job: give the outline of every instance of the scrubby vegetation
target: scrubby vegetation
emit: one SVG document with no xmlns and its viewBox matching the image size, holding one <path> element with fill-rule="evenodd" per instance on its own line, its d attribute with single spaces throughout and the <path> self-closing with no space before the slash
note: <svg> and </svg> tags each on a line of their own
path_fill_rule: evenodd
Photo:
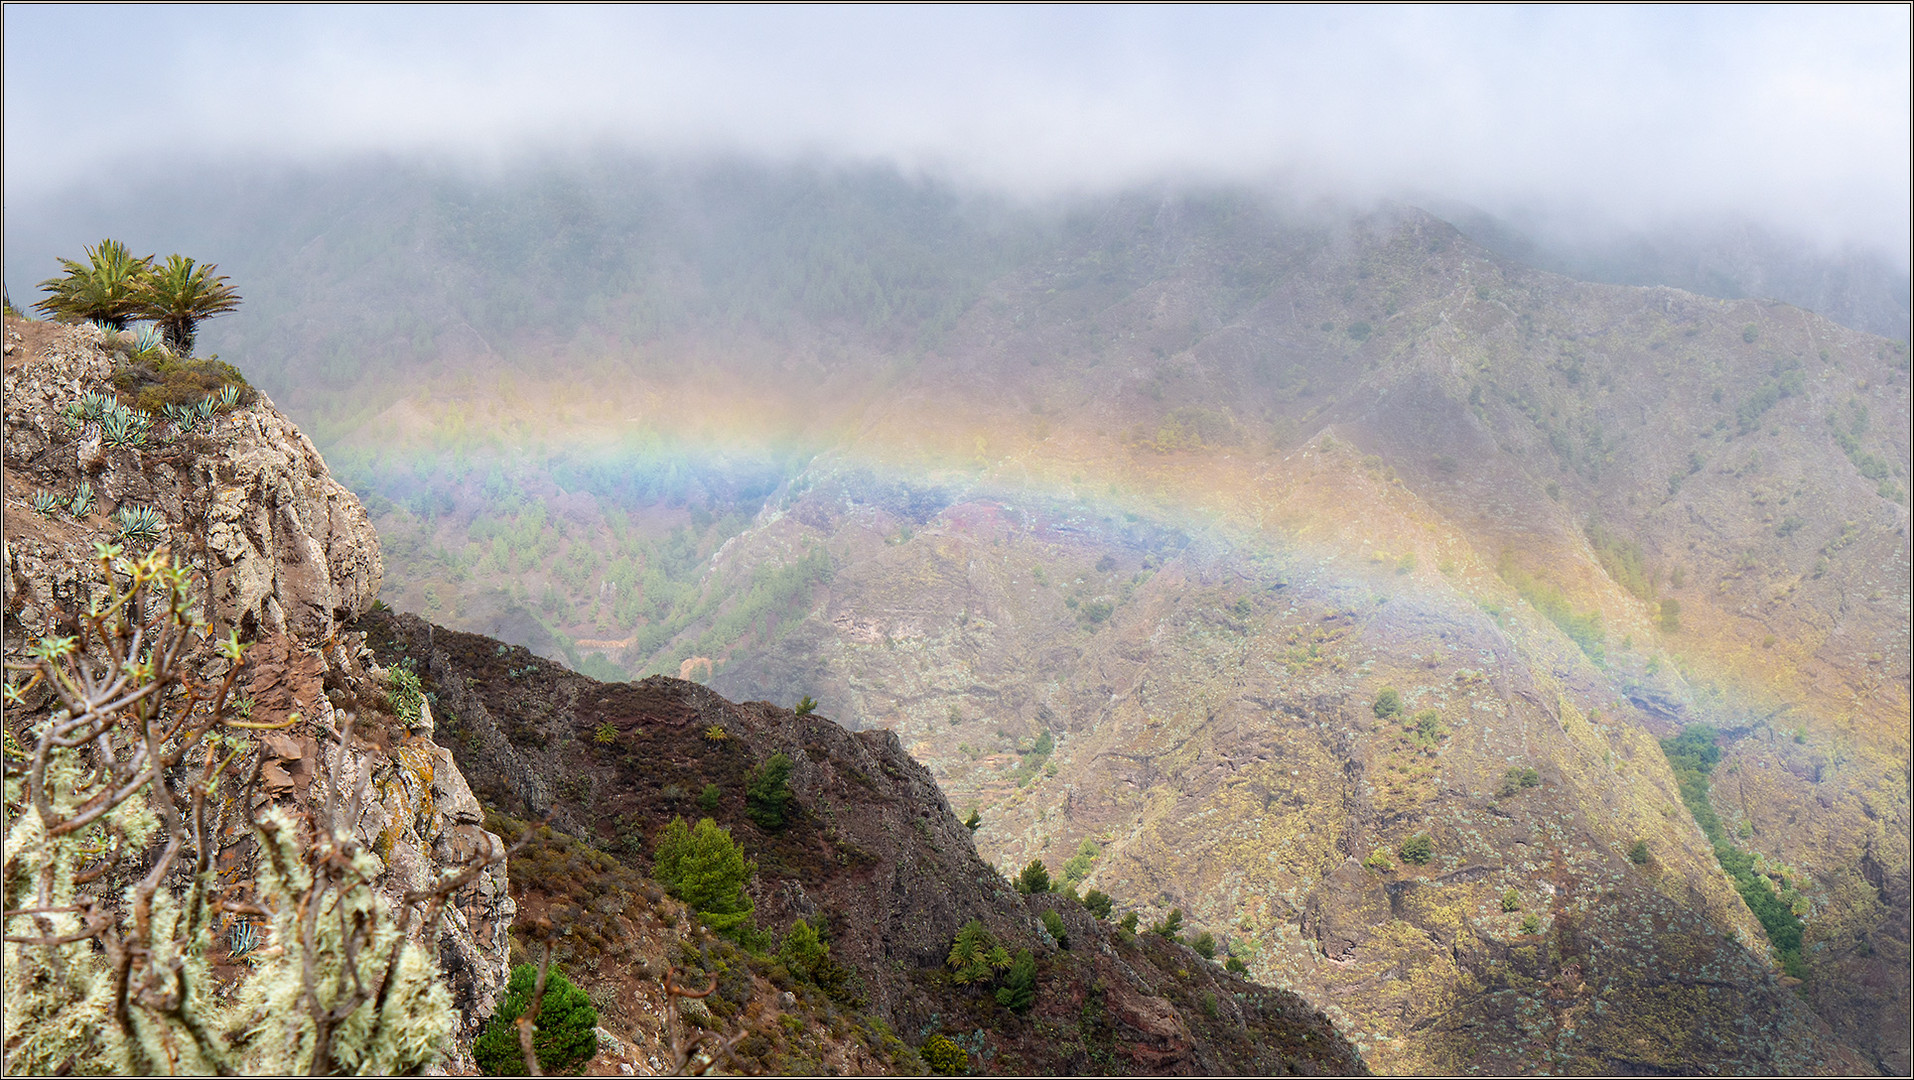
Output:
<svg viewBox="0 0 1914 1080">
<path fill-rule="evenodd" d="M 587 995 L 557 969 L 547 969 L 534 1024 L 533 1048 L 540 1070 L 546 1075 L 578 1075 L 598 1051 L 598 1014 Z M 525 1068 L 516 1021 L 532 1003 L 539 978 L 539 965 L 523 964 L 514 967 L 498 1008 L 473 1046 L 473 1060 L 486 1075 L 523 1075 Z"/>
<path fill-rule="evenodd" d="M 1766 932 L 1785 971 L 1797 978 L 1807 978 L 1807 969 L 1801 953 L 1803 924 L 1793 909 L 1801 896 L 1787 885 L 1778 890 L 1768 876 L 1756 871 L 1756 857 L 1735 846 L 1709 800 L 1710 775 L 1721 756 L 1716 730 L 1707 725 L 1690 725 L 1678 735 L 1662 741 L 1662 748 L 1675 775 L 1684 804 L 1713 846 L 1716 857 Z"/>
<path fill-rule="evenodd" d="M 744 888 L 757 866 L 746 858 L 727 830 L 708 817 L 700 820 L 695 828 L 687 827 L 682 817 L 677 817 L 661 831 L 654 848 L 653 876 L 717 931 L 735 937 L 746 935 L 755 905 Z"/>
</svg>

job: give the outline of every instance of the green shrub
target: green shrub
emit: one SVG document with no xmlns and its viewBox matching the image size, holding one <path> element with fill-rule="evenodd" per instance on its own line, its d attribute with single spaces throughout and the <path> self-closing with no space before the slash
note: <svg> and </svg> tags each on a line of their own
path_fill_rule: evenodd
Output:
<svg viewBox="0 0 1914 1080">
<path fill-rule="evenodd" d="M 1174 939 L 1181 929 L 1183 924 L 1183 914 L 1179 906 L 1172 909 L 1170 913 L 1161 921 L 1152 925 L 1150 929 L 1152 933 L 1168 938 Z"/>
<path fill-rule="evenodd" d="M 978 809 L 973 807 L 966 818 L 964 819 L 963 823 L 968 830 L 975 832 L 982 824 L 980 813 Z"/>
<path fill-rule="evenodd" d="M 768 831 L 781 828 L 786 822 L 793 797 L 786 784 L 793 767 L 792 759 L 779 751 L 751 770 L 747 777 L 746 790 L 747 814 L 756 824 Z"/>
<path fill-rule="evenodd" d="M 679 816 L 666 826 L 655 845 L 653 877 L 694 910 L 711 928 L 733 936 L 745 926 L 754 910 L 754 903 L 745 892 L 745 884 L 757 868 L 755 862 L 748 862 L 727 829 L 720 828 L 711 818 L 701 819 L 694 831 Z"/>
<path fill-rule="evenodd" d="M 1364 861 L 1364 866 L 1374 871 L 1388 871 L 1394 869 L 1394 863 L 1385 847 L 1377 847 Z"/>
<path fill-rule="evenodd" d="M 1110 896 L 1097 889 L 1093 889 L 1083 897 L 1084 906 L 1095 916 L 1100 919 L 1108 919 L 1111 913 L 1113 902 Z"/>
<path fill-rule="evenodd" d="M 1133 936 L 1137 931 L 1139 916 L 1136 911 L 1127 912 L 1118 925 L 1120 931 L 1127 936 Z"/>
<path fill-rule="evenodd" d="M 829 946 L 822 941 L 817 932 L 807 921 L 801 919 L 796 921 L 781 943 L 777 954 L 779 959 L 791 972 L 816 980 L 817 973 L 829 958 Z"/>
<path fill-rule="evenodd" d="M 708 812 L 716 810 L 720 803 L 722 796 L 722 791 L 716 783 L 708 783 L 702 790 L 697 800 L 700 807 Z"/>
<path fill-rule="evenodd" d="M 1537 915 L 1531 913 L 1524 916 L 1520 926 L 1521 932 L 1526 935 L 1538 934 L 1541 929 L 1541 922 Z"/>
<path fill-rule="evenodd" d="M 814 699 L 807 695 L 800 699 L 794 709 L 794 714 L 799 717 L 810 716 L 819 705 Z"/>
<path fill-rule="evenodd" d="M 1521 903 L 1518 891 L 1511 886 L 1503 895 L 1501 899 L 1501 907 L 1504 912 L 1514 912 L 1521 909 Z"/>
<path fill-rule="evenodd" d="M 1018 1012 L 1026 1011 L 1033 1005 L 1037 974 L 1036 960 L 1028 949 L 1019 950 L 1005 977 L 1004 984 L 996 990 L 995 997 L 1000 1005 Z"/>
<path fill-rule="evenodd" d="M 947 959 L 947 965 L 954 970 L 953 980 L 960 985 L 991 982 L 999 972 L 1012 966 L 1013 960 L 980 920 L 973 919 L 957 932 Z"/>
<path fill-rule="evenodd" d="M 1668 598 L 1661 601 L 1659 606 L 1660 624 L 1663 630 L 1669 632 L 1677 632 L 1680 627 L 1680 602 L 1673 598 Z"/>
<path fill-rule="evenodd" d="M 1538 771 L 1531 767 L 1511 768 L 1506 771 L 1496 793 L 1502 797 L 1509 797 L 1525 789 L 1537 786 L 1541 783 Z"/>
<path fill-rule="evenodd" d="M 933 1034 L 925 1042 L 919 1052 L 926 1066 L 939 1075 L 959 1075 L 969 1072 L 969 1055 L 952 1040 L 941 1034 Z"/>
<path fill-rule="evenodd" d="M 421 683 L 416 673 L 404 666 L 396 666 L 389 670 L 387 677 L 387 703 L 389 711 L 409 728 L 419 723 L 425 699 Z"/>
<path fill-rule="evenodd" d="M 1100 851 L 1095 842 L 1087 838 L 1082 841 L 1076 854 L 1066 861 L 1064 868 L 1065 881 L 1073 885 L 1088 876 Z"/>
<path fill-rule="evenodd" d="M 1419 832 L 1404 840 L 1398 849 L 1398 855 L 1403 861 L 1419 865 L 1427 864 L 1431 859 L 1434 851 L 1432 838 L 1425 832 Z"/>
<path fill-rule="evenodd" d="M 1372 707 L 1375 716 L 1382 719 L 1388 719 L 1399 714 L 1402 707 L 1400 696 L 1397 690 L 1392 687 L 1385 687 L 1378 695 Z"/>
<path fill-rule="evenodd" d="M 1046 910 L 1041 913 L 1040 920 L 1045 929 L 1061 948 L 1068 948 L 1068 936 L 1060 915 L 1055 910 Z"/>
<path fill-rule="evenodd" d="M 1249 969 L 1245 963 L 1237 957 L 1232 955 L 1226 958 L 1224 965 L 1226 971 L 1239 975 L 1247 975 Z"/>
<path fill-rule="evenodd" d="M 1202 931 L 1191 943 L 1191 947 L 1200 955 L 1207 959 L 1213 960 L 1216 952 L 1216 943 L 1213 934 L 1208 931 Z"/>
<path fill-rule="evenodd" d="M 1046 868 L 1040 859 L 1033 859 L 1019 874 L 1015 884 L 1018 892 L 1027 895 L 1047 893 L 1051 890 L 1051 882 Z"/>
<path fill-rule="evenodd" d="M 1637 865 L 1644 865 L 1649 861 L 1650 855 L 1646 841 L 1638 838 L 1627 852 L 1627 856 L 1631 862 Z"/>
<path fill-rule="evenodd" d="M 533 1046 L 540 1070 L 547 1075 L 579 1075 L 597 1052 L 597 1011 L 587 995 L 555 968 L 548 969 L 544 991 L 534 1023 Z M 515 1021 L 529 1006 L 536 987 L 537 965 L 521 964 L 513 970 L 499 1009 L 487 1023 L 472 1049 L 475 1062 L 485 1075 L 524 1075 L 525 1065 Z"/>
<path fill-rule="evenodd" d="M 1212 991 L 1205 991 L 1202 996 L 1201 1007 L 1204 1014 L 1207 1018 L 1214 1019 L 1218 1017 L 1218 1000 L 1216 994 Z"/>
</svg>

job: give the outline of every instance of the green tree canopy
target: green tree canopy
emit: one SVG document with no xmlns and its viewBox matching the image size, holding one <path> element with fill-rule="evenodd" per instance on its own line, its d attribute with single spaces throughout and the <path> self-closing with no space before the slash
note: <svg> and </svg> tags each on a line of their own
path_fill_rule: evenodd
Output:
<svg viewBox="0 0 1914 1080">
<path fill-rule="evenodd" d="M 707 924 L 722 933 L 732 933 L 747 922 L 756 907 L 743 888 L 756 869 L 755 862 L 747 861 L 727 829 L 721 828 L 710 818 L 701 819 L 695 829 L 687 827 L 682 817 L 674 818 L 663 830 L 655 846 L 653 876 L 672 893 L 694 909 Z"/>
<path fill-rule="evenodd" d="M 1113 906 L 1113 901 L 1111 897 L 1099 890 L 1092 889 L 1083 898 L 1084 906 L 1099 919 L 1108 919 Z"/>
<path fill-rule="evenodd" d="M 578 1075 L 597 1052 L 597 1012 L 586 994 L 554 968 L 548 970 L 544 992 L 534 1023 L 533 1045 L 540 1070 L 548 1075 Z M 536 987 L 537 965 L 523 964 L 514 968 L 499 1009 L 487 1023 L 473 1047 L 474 1061 L 485 1075 L 522 1075 L 526 1069 L 515 1022 L 530 1005 Z"/>
<path fill-rule="evenodd" d="M 222 275 L 215 275 L 216 264 L 200 264 L 185 256 L 174 254 L 140 281 L 134 295 L 134 315 L 156 322 L 166 346 L 180 356 L 190 356 L 196 337 L 198 324 L 205 319 L 236 310 L 242 299 Z"/>
<path fill-rule="evenodd" d="M 1024 894 L 1041 894 L 1051 890 L 1051 882 L 1047 869 L 1039 858 L 1030 862 L 1019 874 L 1015 884 L 1018 891 Z"/>
<path fill-rule="evenodd" d="M 786 823 L 793 796 L 788 787 L 787 781 L 793 767 L 792 759 L 779 751 L 751 770 L 746 783 L 747 813 L 756 824 L 767 831 L 779 829 Z"/>
<path fill-rule="evenodd" d="M 953 980 L 961 985 L 990 981 L 998 972 L 1011 966 L 1013 960 L 980 920 L 972 919 L 956 934 L 946 962 L 954 971 Z"/>
<path fill-rule="evenodd" d="M 1037 966 L 1033 954 L 1027 949 L 1019 950 L 1005 977 L 1004 984 L 996 990 L 995 996 L 999 1004 L 1018 1012 L 1026 1011 L 1033 1005 L 1037 978 Z"/>
<path fill-rule="evenodd" d="M 105 238 L 95 247 L 85 249 L 87 264 L 64 258 L 58 260 L 66 272 L 64 276 L 43 280 L 38 287 L 49 295 L 34 308 L 49 317 L 95 321 L 114 330 L 123 330 L 128 320 L 139 317 L 141 286 L 152 272 L 153 256 L 135 258 L 123 243 Z"/>
</svg>

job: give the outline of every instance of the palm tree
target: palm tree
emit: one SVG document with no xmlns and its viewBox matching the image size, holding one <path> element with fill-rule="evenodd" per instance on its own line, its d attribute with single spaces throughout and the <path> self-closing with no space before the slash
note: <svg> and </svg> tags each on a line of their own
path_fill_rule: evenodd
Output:
<svg viewBox="0 0 1914 1080">
<path fill-rule="evenodd" d="M 142 283 L 136 298 L 137 316 L 155 321 L 167 347 L 179 356 L 190 356 L 200 320 L 236 310 L 242 300 L 223 275 L 215 276 L 216 264 L 197 264 L 190 258 L 174 253 Z"/>
<path fill-rule="evenodd" d="M 92 320 L 114 331 L 123 330 L 127 321 L 138 316 L 138 295 L 142 282 L 152 272 L 153 257 L 134 258 L 125 244 L 106 238 L 96 247 L 86 249 L 88 265 L 64 258 L 58 260 L 66 270 L 67 275 L 42 281 L 38 287 L 50 295 L 35 305 L 35 309 L 51 317 Z"/>
</svg>

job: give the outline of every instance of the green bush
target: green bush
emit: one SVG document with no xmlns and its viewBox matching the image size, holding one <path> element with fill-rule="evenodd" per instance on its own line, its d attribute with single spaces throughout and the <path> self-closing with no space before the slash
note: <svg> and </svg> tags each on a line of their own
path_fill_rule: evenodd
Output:
<svg viewBox="0 0 1914 1080">
<path fill-rule="evenodd" d="M 1004 985 L 996 990 L 995 997 L 1000 1005 L 1018 1012 L 1026 1011 L 1033 1005 L 1037 974 L 1036 961 L 1031 951 L 1019 950 L 1005 978 Z"/>
<path fill-rule="evenodd" d="M 807 695 L 800 699 L 794 709 L 794 714 L 799 717 L 810 716 L 819 705 L 814 699 Z"/>
<path fill-rule="evenodd" d="M 1661 601 L 1659 606 L 1660 624 L 1664 631 L 1673 632 L 1679 631 L 1680 625 L 1680 602 L 1673 598 L 1668 598 Z"/>
<path fill-rule="evenodd" d="M 1076 854 L 1066 861 L 1064 868 L 1065 881 L 1073 885 L 1088 876 L 1100 851 L 1095 842 L 1087 838 L 1082 841 Z"/>
<path fill-rule="evenodd" d="M 1427 864 L 1431 859 L 1434 851 L 1432 838 L 1425 832 L 1420 832 L 1404 840 L 1398 849 L 1398 855 L 1403 861 L 1417 865 Z"/>
<path fill-rule="evenodd" d="M 711 818 L 701 819 L 694 831 L 679 816 L 666 826 L 655 845 L 653 877 L 694 910 L 712 929 L 734 936 L 745 927 L 754 910 L 754 903 L 746 893 L 744 886 L 756 869 L 756 863 L 747 861 L 727 829 L 720 828 Z"/>
<path fill-rule="evenodd" d="M 1392 687 L 1385 687 L 1378 695 L 1372 707 L 1375 716 L 1382 719 L 1388 719 L 1399 714 L 1402 707 L 1400 696 L 1397 690 Z"/>
<path fill-rule="evenodd" d="M 720 803 L 722 796 L 722 789 L 716 783 L 708 783 L 702 790 L 697 800 L 701 808 L 709 812 L 716 810 Z"/>
<path fill-rule="evenodd" d="M 1137 931 L 1139 916 L 1137 912 L 1131 911 L 1126 914 L 1119 923 L 1119 930 L 1125 935 L 1133 936 Z"/>
<path fill-rule="evenodd" d="M 1363 865 L 1371 870 L 1380 871 L 1388 871 L 1394 869 L 1394 863 L 1385 847 L 1378 847 L 1365 859 Z"/>
<path fill-rule="evenodd" d="M 1208 931 L 1202 931 L 1191 943 L 1191 947 L 1200 955 L 1207 959 L 1213 960 L 1216 952 L 1216 943 L 1213 934 Z"/>
<path fill-rule="evenodd" d="M 957 932 L 946 962 L 953 970 L 953 980 L 960 985 L 991 982 L 998 972 L 1011 967 L 1013 960 L 980 920 L 973 919 Z"/>
<path fill-rule="evenodd" d="M 419 723 L 425 699 L 420 680 L 416 673 L 406 667 L 396 666 L 389 670 L 387 678 L 387 703 L 389 711 L 409 728 Z"/>
<path fill-rule="evenodd" d="M 793 767 L 792 759 L 779 751 L 751 770 L 747 777 L 746 790 L 747 814 L 760 827 L 769 831 L 781 828 L 786 823 L 793 796 L 786 784 Z"/>
<path fill-rule="evenodd" d="M 959 1075 L 969 1072 L 969 1058 L 967 1053 L 952 1040 L 941 1034 L 933 1034 L 925 1042 L 920 1050 L 920 1057 L 933 1072 L 939 1075 Z"/>
<path fill-rule="evenodd" d="M 1524 916 L 1520 928 L 1522 934 L 1529 935 L 1539 934 L 1541 928 L 1541 922 L 1537 915 L 1531 913 Z"/>
<path fill-rule="evenodd" d="M 1100 919 L 1108 919 L 1111 913 L 1113 902 L 1110 896 L 1097 889 L 1093 889 L 1083 897 L 1084 906 L 1095 916 Z"/>
<path fill-rule="evenodd" d="M 1501 907 L 1504 912 L 1514 912 L 1521 909 L 1521 903 L 1518 891 L 1511 886 L 1503 895 L 1501 899 Z"/>
<path fill-rule="evenodd" d="M 831 964 L 828 944 L 824 943 L 817 932 L 807 921 L 801 919 L 796 921 L 779 946 L 777 957 L 791 973 L 819 982 L 819 977 Z"/>
<path fill-rule="evenodd" d="M 1152 925 L 1150 931 L 1164 937 L 1174 939 L 1181 929 L 1183 924 L 1183 914 L 1179 906 L 1172 909 L 1170 913 L 1161 921 Z"/>
<path fill-rule="evenodd" d="M 1040 920 L 1045 929 L 1061 948 L 1068 948 L 1068 936 L 1060 915 L 1055 910 L 1046 910 L 1041 913 Z"/>
<path fill-rule="evenodd" d="M 1526 768 L 1511 768 L 1506 771 L 1496 793 L 1502 797 L 1509 797 L 1524 789 L 1537 786 L 1541 783 L 1538 771 L 1531 767 Z"/>
<path fill-rule="evenodd" d="M 1234 955 L 1227 957 L 1224 964 L 1225 970 L 1238 975 L 1247 975 L 1249 969 L 1245 963 Z"/>
<path fill-rule="evenodd" d="M 541 1071 L 548 1075 L 579 1075 L 597 1052 L 597 1013 L 588 996 L 554 968 L 548 970 L 544 992 L 534 1024 L 533 1048 Z M 536 987 L 537 965 L 523 964 L 514 968 L 498 1011 L 487 1023 L 472 1049 L 475 1062 L 485 1075 L 524 1075 L 524 1062 L 515 1021 L 529 1006 Z"/>
<path fill-rule="evenodd" d="M 1051 888 L 1051 882 L 1046 868 L 1040 859 L 1033 859 L 1019 874 L 1015 884 L 1018 892 L 1027 895 L 1047 893 Z"/>
<path fill-rule="evenodd" d="M 968 830 L 975 832 L 982 824 L 980 813 L 978 809 L 973 807 L 966 818 L 964 819 L 963 823 Z"/>
<path fill-rule="evenodd" d="M 1627 852 L 1627 856 L 1631 862 L 1637 865 L 1644 865 L 1649 861 L 1650 855 L 1646 840 L 1637 839 Z"/>
</svg>

